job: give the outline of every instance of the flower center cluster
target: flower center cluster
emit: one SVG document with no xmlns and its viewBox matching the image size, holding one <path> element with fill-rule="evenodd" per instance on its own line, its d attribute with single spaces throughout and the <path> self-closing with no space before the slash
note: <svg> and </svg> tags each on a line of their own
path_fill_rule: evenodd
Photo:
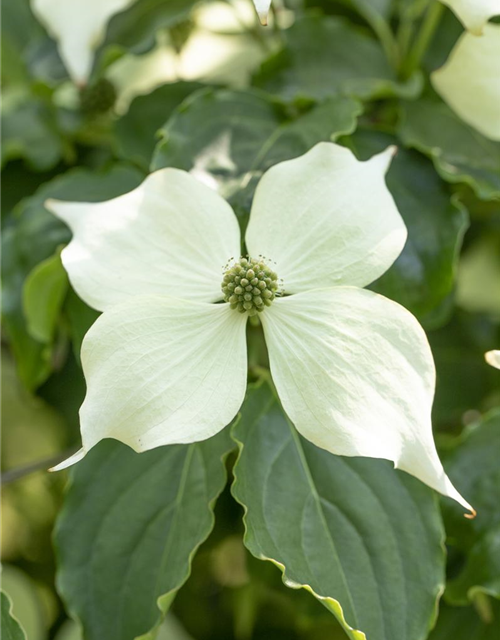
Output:
<svg viewBox="0 0 500 640">
<path fill-rule="evenodd" d="M 265 307 L 270 305 L 278 293 L 278 275 L 266 265 L 262 259 L 248 258 L 241 257 L 234 265 L 226 267 L 221 287 L 224 297 L 224 301 L 229 303 L 231 308 L 243 313 L 247 312 L 251 316 L 263 311 Z"/>
</svg>

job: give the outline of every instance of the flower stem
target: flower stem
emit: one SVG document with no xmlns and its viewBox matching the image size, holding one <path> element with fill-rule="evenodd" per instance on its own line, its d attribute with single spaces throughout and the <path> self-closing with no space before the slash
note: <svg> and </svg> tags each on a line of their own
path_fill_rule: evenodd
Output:
<svg viewBox="0 0 500 640">
<path fill-rule="evenodd" d="M 402 68 L 402 73 L 404 77 L 409 77 L 418 69 L 423 58 L 430 44 L 441 19 L 445 7 L 442 3 L 435 1 L 428 8 L 421 26 Z"/>
</svg>

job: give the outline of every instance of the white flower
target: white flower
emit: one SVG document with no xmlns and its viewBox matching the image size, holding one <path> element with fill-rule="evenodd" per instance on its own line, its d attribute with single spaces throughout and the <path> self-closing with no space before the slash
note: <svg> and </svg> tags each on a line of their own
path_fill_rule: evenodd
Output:
<svg viewBox="0 0 500 640">
<path fill-rule="evenodd" d="M 91 72 L 94 52 L 103 40 L 109 19 L 116 13 L 120 12 L 137 0 L 31 0 L 32 10 L 58 44 L 58 48 L 62 59 L 73 81 L 78 84 L 85 84 Z"/>
<path fill-rule="evenodd" d="M 468 30 L 477 35 L 482 34 L 484 26 L 490 18 L 500 14 L 500 0 L 440 0 L 446 5 L 451 8 L 462 23 Z"/>
<path fill-rule="evenodd" d="M 500 350 L 492 350 L 485 353 L 485 359 L 487 363 L 494 367 L 498 369 L 500 369 Z"/>
<path fill-rule="evenodd" d="M 399 305 L 364 288 L 389 268 L 404 247 L 407 231 L 384 180 L 394 148 L 361 163 L 347 149 L 331 143 L 321 143 L 301 157 L 274 166 L 262 178 L 256 192 L 245 238 L 248 254 L 264 265 L 237 259 L 241 252 L 239 225 L 227 201 L 185 172 L 170 167 L 153 173 L 134 192 L 98 204 L 49 201 L 46 206 L 69 225 L 75 236 L 61 256 L 75 290 L 88 304 L 104 312 L 89 331 L 83 343 L 82 361 L 88 389 L 81 413 L 83 451 L 62 466 L 75 461 L 104 437 L 117 438 L 139 452 L 165 444 L 197 442 L 219 432 L 235 417 L 243 401 L 247 382 L 246 324 L 248 315 L 259 309 L 270 358 L 272 376 L 285 411 L 300 433 L 313 443 L 338 455 L 384 458 L 471 510 L 445 475 L 432 439 L 431 412 L 436 375 L 426 335 L 414 317 Z"/>
<path fill-rule="evenodd" d="M 500 25 L 488 24 L 484 26 L 484 34 L 478 37 L 466 32 L 462 35 L 453 49 L 446 63 L 431 75 L 432 84 L 436 90 L 454 111 L 467 123 L 492 140 L 500 140 Z"/>
</svg>

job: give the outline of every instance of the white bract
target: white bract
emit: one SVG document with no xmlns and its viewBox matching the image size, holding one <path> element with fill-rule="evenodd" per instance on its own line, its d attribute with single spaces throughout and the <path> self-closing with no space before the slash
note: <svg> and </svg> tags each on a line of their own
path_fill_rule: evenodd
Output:
<svg viewBox="0 0 500 640">
<path fill-rule="evenodd" d="M 401 252 L 407 237 L 407 230 L 383 179 L 395 150 L 391 148 L 363 163 L 347 149 L 332 143 L 321 143 L 299 158 L 280 163 L 265 173 L 257 188 L 245 238 L 249 259 L 241 259 L 240 228 L 228 202 L 187 173 L 170 167 L 151 174 L 137 190 L 100 204 L 49 201 L 46 206 L 70 226 L 74 237 L 61 256 L 74 287 L 83 300 L 103 313 L 84 338 L 82 362 L 88 388 L 81 412 L 83 451 L 62 466 L 72 463 L 103 438 L 117 438 L 139 452 L 166 444 L 195 442 L 209 437 L 224 428 L 236 415 L 244 399 L 247 381 L 246 324 L 249 315 L 258 315 L 262 323 L 270 359 L 272 376 L 286 413 L 301 434 L 315 444 L 335 454 L 384 458 L 471 510 L 445 475 L 434 445 L 430 418 L 436 374 L 426 335 L 415 318 L 401 306 L 364 288 L 385 272 Z"/>
<path fill-rule="evenodd" d="M 123 10 L 137 0 L 31 0 L 31 5 L 34 13 L 47 29 L 49 33 L 57 42 L 61 57 L 73 81 L 78 84 L 83 84 L 87 81 L 92 68 L 94 52 L 103 40 L 109 19 L 115 14 Z"/>
<path fill-rule="evenodd" d="M 498 369 L 500 369 L 500 350 L 492 350 L 485 353 L 485 359 L 487 363 L 494 367 Z"/>
<path fill-rule="evenodd" d="M 468 30 L 477 35 L 482 34 L 484 26 L 492 16 L 500 15 L 500 0 L 440 0 L 446 5 L 451 8 L 462 23 Z"/>
<path fill-rule="evenodd" d="M 484 34 L 478 37 L 466 32 L 462 35 L 453 49 L 446 63 L 431 75 L 434 88 L 456 113 L 466 122 L 488 138 L 500 141 L 500 25 L 488 24 L 484 26 Z"/>
<path fill-rule="evenodd" d="M 270 8 L 272 0 L 253 0 L 256 10 L 262 25 L 266 26 L 268 21 L 268 15 Z"/>
</svg>

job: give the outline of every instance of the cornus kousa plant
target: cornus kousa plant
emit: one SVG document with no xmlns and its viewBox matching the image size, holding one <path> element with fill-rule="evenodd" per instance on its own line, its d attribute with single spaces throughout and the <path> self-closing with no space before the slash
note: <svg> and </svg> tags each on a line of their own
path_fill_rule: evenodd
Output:
<svg viewBox="0 0 500 640">
<path fill-rule="evenodd" d="M 322 142 L 302 157 L 278 164 L 265 173 L 256 189 L 242 256 L 239 224 L 229 205 L 213 191 L 182 171 L 167 168 L 150 175 L 139 188 L 124 196 L 99 204 L 47 201 L 47 207 L 70 226 L 74 238 L 62 254 L 63 263 L 79 296 L 103 313 L 86 336 L 81 351 L 88 392 L 80 413 L 83 449 L 58 468 L 81 459 L 102 438 L 113 437 L 141 452 L 165 444 L 194 442 L 213 436 L 233 419 L 243 403 L 247 382 L 246 323 L 252 316 L 261 319 L 269 354 L 272 377 L 285 411 L 299 432 L 313 443 L 335 454 L 384 458 L 473 511 L 447 478 L 434 447 L 430 416 L 435 380 L 432 356 L 423 330 L 408 310 L 364 288 L 385 272 L 402 251 L 408 233 L 383 179 L 395 150 L 391 148 L 365 162 L 359 162 L 348 149 Z"/>
<path fill-rule="evenodd" d="M 0 636 L 20 640 L 496 640 L 500 610 L 500 0 L 14 0 L 2 7 L 2 476 L 2 586 Z"/>
</svg>

